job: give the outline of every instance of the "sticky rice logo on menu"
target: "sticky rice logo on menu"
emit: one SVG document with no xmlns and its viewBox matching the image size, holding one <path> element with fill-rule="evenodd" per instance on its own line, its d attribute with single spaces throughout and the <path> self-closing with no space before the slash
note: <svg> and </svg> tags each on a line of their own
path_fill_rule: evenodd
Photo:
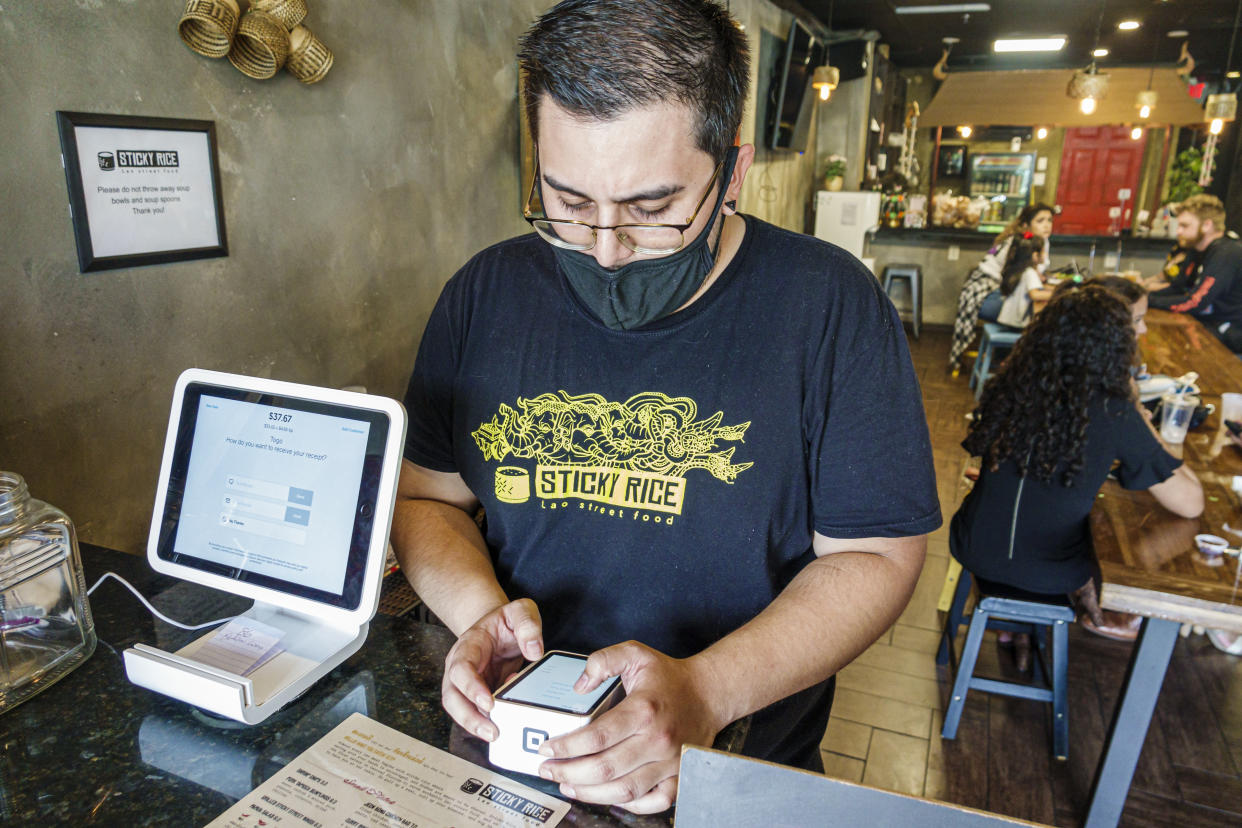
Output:
<svg viewBox="0 0 1242 828">
<path fill-rule="evenodd" d="M 118 150 L 111 152 L 99 152 L 97 156 L 100 169 L 107 171 L 118 169 L 158 169 L 179 168 L 179 155 L 177 151 L 171 150 Z"/>
<path fill-rule="evenodd" d="M 503 808 L 540 823 L 545 823 L 555 813 L 553 809 L 536 802 L 531 801 L 516 793 L 504 789 L 492 784 L 485 784 L 474 779 L 470 779 L 460 787 L 466 793 L 477 793 L 478 797 L 485 799 Z"/>
</svg>

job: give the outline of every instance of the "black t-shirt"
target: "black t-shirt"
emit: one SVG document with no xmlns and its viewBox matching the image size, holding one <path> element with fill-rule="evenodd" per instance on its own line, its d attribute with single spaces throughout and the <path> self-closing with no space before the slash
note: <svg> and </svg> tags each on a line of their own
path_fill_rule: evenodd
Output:
<svg viewBox="0 0 1242 828">
<path fill-rule="evenodd" d="M 951 554 L 969 571 L 982 578 L 1035 593 L 1062 594 L 1075 590 L 1095 575 L 1097 569 L 1087 520 L 1098 492 L 1114 463 L 1118 462 L 1115 472 L 1123 488 L 1146 489 L 1169 478 L 1182 461 L 1166 452 L 1131 402 L 1121 399 L 1095 400 L 1090 408 L 1083 467 L 1069 487 L 1062 485 L 1059 472 L 1047 484 L 1030 475 L 1023 481 L 1013 461 L 1003 461 L 995 472 L 985 468 L 950 523 Z"/>
<path fill-rule="evenodd" d="M 1182 292 L 1166 289 L 1149 295 L 1149 303 L 1151 307 L 1191 313 L 1198 317 L 1208 326 L 1219 333 L 1218 327 L 1225 322 L 1242 326 L 1242 243 L 1226 235 L 1215 240 L 1204 250 L 1192 284 Z"/>
<path fill-rule="evenodd" d="M 695 654 L 757 615 L 812 558 L 812 532 L 838 538 L 897 537 L 928 533 L 940 523 L 929 441 L 920 396 L 900 322 L 872 275 L 841 249 L 747 217 L 747 232 L 734 259 L 708 291 L 689 308 L 633 331 L 609 330 L 580 303 L 567 284 L 548 245 L 533 234 L 501 243 L 477 255 L 446 286 L 428 322 L 405 402 L 409 418 L 405 456 L 421 467 L 459 473 L 487 510 L 485 535 L 500 583 L 510 597 L 533 597 L 541 611 L 547 646 L 586 652 L 632 638 L 677 658 Z"/>
</svg>

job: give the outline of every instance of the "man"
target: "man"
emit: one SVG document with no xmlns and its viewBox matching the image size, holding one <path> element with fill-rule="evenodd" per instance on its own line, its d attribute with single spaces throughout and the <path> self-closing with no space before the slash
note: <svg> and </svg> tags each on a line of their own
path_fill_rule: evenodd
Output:
<svg viewBox="0 0 1242 828">
<path fill-rule="evenodd" d="M 526 216 L 537 232 L 485 249 L 449 281 L 428 323 L 405 401 L 411 420 L 392 539 L 411 585 L 458 638 L 446 661 L 441 698 L 457 724 L 486 740 L 496 738 L 490 694 L 504 677 L 552 647 L 591 654 L 578 691 L 620 674 L 627 698 L 589 726 L 543 744 L 541 773 L 570 797 L 645 812 L 663 811 L 675 800 L 680 745 L 707 745 L 729 723 L 753 713 L 744 752 L 774 761 L 816 769 L 836 672 L 889 627 L 907 602 L 922 566 L 926 534 L 940 523 L 925 420 L 900 321 L 868 271 L 840 249 L 739 215 L 734 208 L 755 147 L 735 145 L 746 97 L 749 58 L 742 33 L 718 4 L 707 0 L 568 0 L 551 9 L 528 30 L 519 55 L 538 166 Z M 481 502 L 487 515 L 483 534 L 471 519 Z"/>
<path fill-rule="evenodd" d="M 1176 232 L 1179 245 L 1198 254 L 1200 264 L 1191 284 L 1183 290 L 1168 288 L 1149 295 L 1149 306 L 1194 314 L 1235 353 L 1242 352 L 1242 244 L 1226 235 L 1224 207 L 1219 198 L 1204 193 L 1188 197 L 1179 207 Z"/>
</svg>

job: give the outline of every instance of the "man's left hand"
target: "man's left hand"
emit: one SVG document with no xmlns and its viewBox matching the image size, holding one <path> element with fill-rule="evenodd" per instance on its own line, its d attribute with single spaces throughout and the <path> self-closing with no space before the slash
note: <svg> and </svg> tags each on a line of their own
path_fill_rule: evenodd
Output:
<svg viewBox="0 0 1242 828">
<path fill-rule="evenodd" d="M 635 813 L 657 813 L 670 808 L 676 799 L 681 746 L 686 743 L 709 746 L 726 723 L 713 720 L 704 677 L 696 673 L 691 660 L 674 659 L 632 640 L 592 653 L 574 690 L 586 693 L 611 676 L 620 676 L 627 695 L 625 699 L 587 726 L 545 742 L 539 753 L 553 757 L 540 766 L 540 776 L 560 783 L 562 793 L 580 801 L 603 804 L 615 804 Z"/>
</svg>

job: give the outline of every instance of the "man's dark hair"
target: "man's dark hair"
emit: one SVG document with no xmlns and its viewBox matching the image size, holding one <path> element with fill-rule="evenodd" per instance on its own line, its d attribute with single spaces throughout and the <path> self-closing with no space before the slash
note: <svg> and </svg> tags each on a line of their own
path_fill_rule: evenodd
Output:
<svg viewBox="0 0 1242 828">
<path fill-rule="evenodd" d="M 634 109 L 663 102 L 674 102 L 689 106 L 696 115 L 696 145 L 718 161 L 723 159 L 739 130 L 749 81 L 749 53 L 747 41 L 725 9 L 711 0 L 565 0 L 537 19 L 520 41 L 518 56 L 523 79 L 523 101 L 533 138 L 538 138 L 538 106 L 544 94 L 573 116 L 608 121 Z"/>
</svg>

